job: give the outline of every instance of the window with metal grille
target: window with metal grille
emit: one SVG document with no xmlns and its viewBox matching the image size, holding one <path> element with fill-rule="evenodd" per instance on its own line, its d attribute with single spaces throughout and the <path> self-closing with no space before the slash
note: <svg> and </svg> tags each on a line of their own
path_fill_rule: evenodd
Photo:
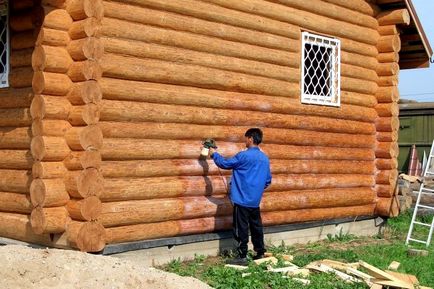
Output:
<svg viewBox="0 0 434 289">
<path fill-rule="evenodd" d="M 9 41 L 8 8 L 8 0 L 0 0 L 0 87 L 8 87 L 9 63 Z"/>
<path fill-rule="evenodd" d="M 316 35 L 308 32 L 302 32 L 302 58 L 301 91 L 301 103 L 325 105 L 332 106 L 340 106 L 340 41 L 337 39 Z"/>
</svg>

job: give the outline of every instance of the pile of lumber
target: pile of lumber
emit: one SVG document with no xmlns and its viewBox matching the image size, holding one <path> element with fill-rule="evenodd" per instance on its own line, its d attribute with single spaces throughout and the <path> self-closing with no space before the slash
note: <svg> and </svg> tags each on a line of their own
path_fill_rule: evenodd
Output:
<svg viewBox="0 0 434 289">
<path fill-rule="evenodd" d="M 311 280 L 305 279 L 312 273 L 323 273 L 334 274 L 339 278 L 349 283 L 366 283 L 371 289 L 392 288 L 415 289 L 413 288 L 428 289 L 433 288 L 429 287 L 421 286 L 416 276 L 408 274 L 396 272 L 401 263 L 394 261 L 388 266 L 388 270 L 382 270 L 363 261 L 352 263 L 345 263 L 333 260 L 325 259 L 312 262 L 302 268 L 292 263 L 292 256 L 288 255 L 282 255 L 277 258 L 270 253 L 264 258 L 253 261 L 258 265 L 263 264 L 267 264 L 267 271 L 283 274 L 285 278 L 292 278 L 305 285 L 309 285 Z M 247 266 L 229 265 L 225 266 L 239 270 L 244 270 L 248 268 Z M 285 267 L 277 268 L 278 258 L 284 259 Z M 247 277 L 251 273 L 243 273 L 242 276 Z"/>
<path fill-rule="evenodd" d="M 410 176 L 405 174 L 400 174 L 399 177 L 398 198 L 400 202 L 401 211 L 408 209 L 417 202 L 418 192 L 422 183 L 423 183 L 425 188 L 434 189 L 434 177 L 431 176 L 427 177 Z M 421 196 L 420 204 L 433 205 L 434 203 L 434 194 L 430 195 L 425 194 Z"/>
</svg>

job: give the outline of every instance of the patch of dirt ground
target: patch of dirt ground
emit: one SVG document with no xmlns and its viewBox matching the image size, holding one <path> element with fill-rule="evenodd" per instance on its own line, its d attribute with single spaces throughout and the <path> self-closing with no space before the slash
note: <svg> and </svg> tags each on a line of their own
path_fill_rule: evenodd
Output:
<svg viewBox="0 0 434 289">
<path fill-rule="evenodd" d="M 85 288 L 94 289 L 140 288 L 153 289 L 210 289 L 208 285 L 196 279 L 189 277 L 185 277 L 151 268 L 144 268 L 135 263 L 107 256 L 95 255 L 74 251 L 54 249 L 37 249 L 16 245 L 0 246 L 0 257 L 1 263 L 0 278 L 1 288 L 16 289 L 45 288 L 68 289 Z"/>
</svg>

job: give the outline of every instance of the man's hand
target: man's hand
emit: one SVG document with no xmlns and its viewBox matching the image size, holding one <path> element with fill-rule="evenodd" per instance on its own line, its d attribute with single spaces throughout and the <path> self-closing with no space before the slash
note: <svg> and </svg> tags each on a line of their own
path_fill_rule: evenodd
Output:
<svg viewBox="0 0 434 289">
<path fill-rule="evenodd" d="M 216 153 L 216 149 L 212 148 L 209 148 L 209 156 L 212 156 L 215 151 Z"/>
</svg>

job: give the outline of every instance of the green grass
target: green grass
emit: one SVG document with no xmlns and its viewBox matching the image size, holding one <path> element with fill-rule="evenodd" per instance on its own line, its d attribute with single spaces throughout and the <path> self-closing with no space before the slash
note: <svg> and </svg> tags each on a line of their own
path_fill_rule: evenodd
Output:
<svg viewBox="0 0 434 289">
<path fill-rule="evenodd" d="M 387 227 L 383 234 L 373 237 L 356 237 L 352 235 L 341 233 L 335 236 L 329 236 L 326 240 L 317 242 L 292 246 L 281 245 L 268 247 L 268 251 L 278 256 L 282 254 L 290 254 L 294 256 L 293 263 L 301 267 L 313 261 L 324 259 L 331 259 L 346 262 L 354 262 L 362 260 L 381 269 L 386 269 L 393 260 L 401 263 L 398 272 L 416 275 L 421 285 L 434 287 L 434 243 L 428 248 L 422 245 L 413 247 L 427 249 L 430 254 L 426 257 L 407 256 L 408 247 L 404 244 L 411 217 L 410 213 L 405 213 L 397 218 L 389 219 Z M 214 288 L 229 289 L 247 289 L 292 288 L 327 289 L 331 288 L 346 289 L 364 289 L 369 287 L 363 283 L 357 284 L 345 283 L 332 274 L 312 274 L 308 277 L 300 277 L 311 281 L 310 285 L 306 286 L 290 278 L 285 278 L 280 274 L 266 271 L 266 265 L 258 266 L 251 262 L 247 271 L 241 272 L 231 268 L 224 267 L 225 257 L 211 257 L 197 256 L 192 260 L 183 262 L 175 260 L 162 267 L 162 269 L 184 276 L 193 276 L 207 283 Z M 415 232 L 422 239 L 426 238 L 427 233 L 419 230 Z M 284 267 L 283 262 L 280 258 L 276 267 Z M 425 222 L 431 220 L 432 216 L 427 216 Z M 251 273 L 243 278 L 242 273 Z"/>
</svg>

